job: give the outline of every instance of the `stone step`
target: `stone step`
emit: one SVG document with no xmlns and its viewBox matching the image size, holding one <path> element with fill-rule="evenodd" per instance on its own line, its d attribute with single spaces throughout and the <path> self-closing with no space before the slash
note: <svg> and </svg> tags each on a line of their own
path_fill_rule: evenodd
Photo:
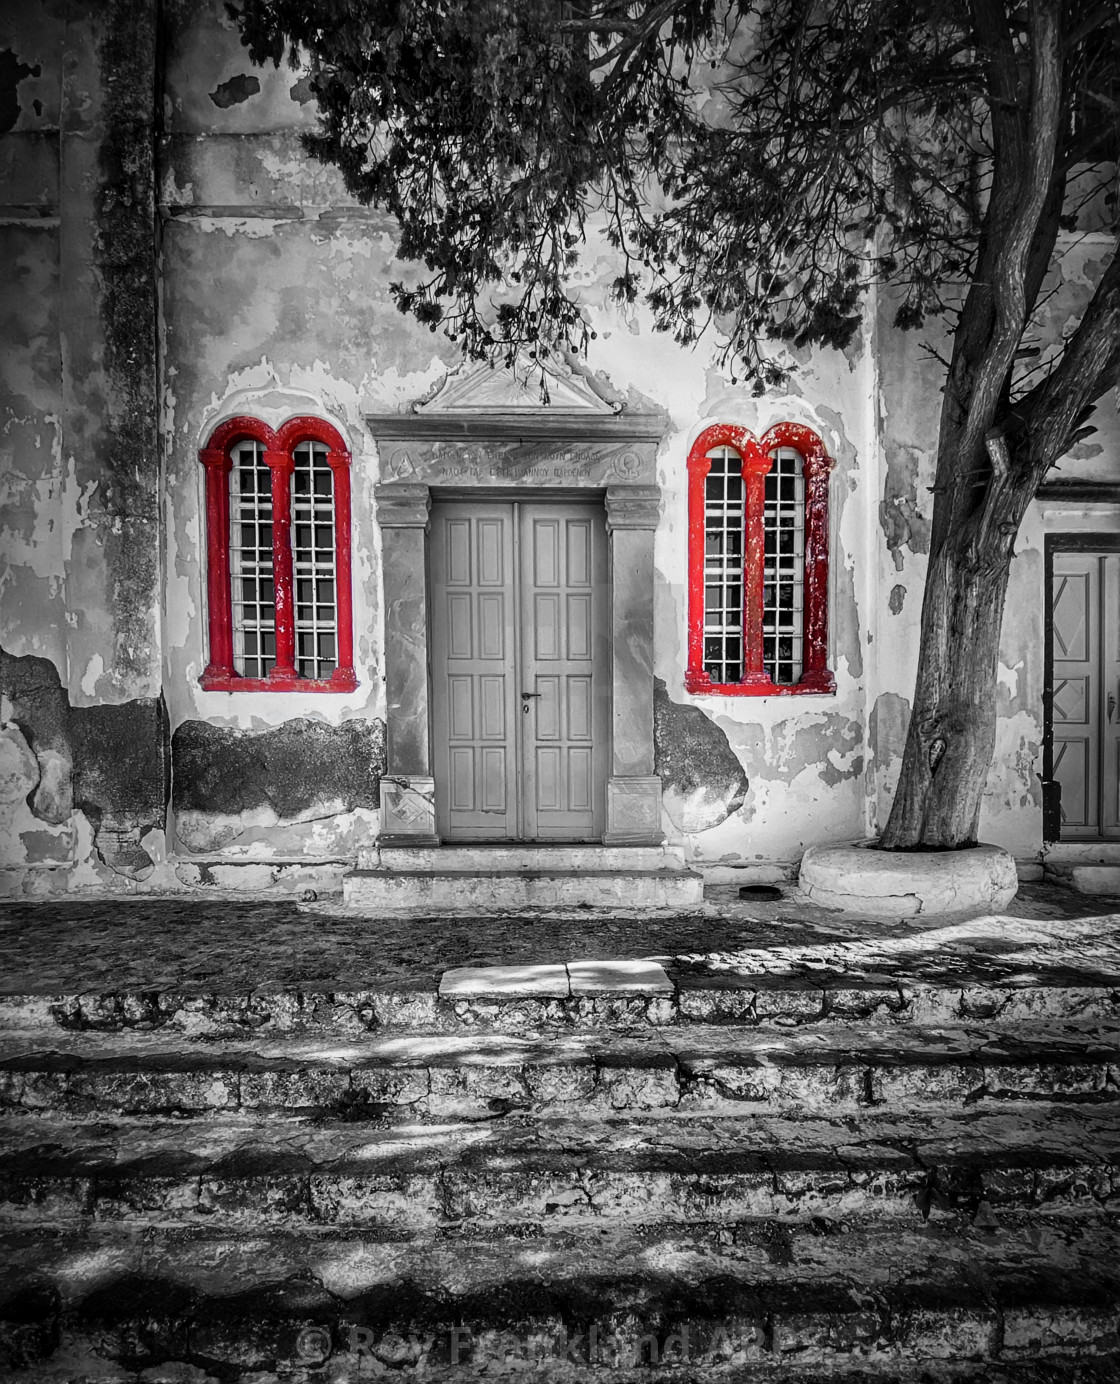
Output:
<svg viewBox="0 0 1120 1384">
<path fill-rule="evenodd" d="M 859 1027 L 867 1023 L 913 1026 L 970 1023 L 1005 1026 L 1042 1021 L 1098 1021 L 1120 1025 L 1120 979 L 1099 984 L 1039 984 L 1027 979 L 940 984 L 824 972 L 801 975 L 695 971 L 665 963 L 666 984 L 646 994 L 629 981 L 635 971 L 645 972 L 647 962 L 605 962 L 533 967 L 479 967 L 471 984 L 447 984 L 451 971 L 429 988 L 327 990 L 297 989 L 223 995 L 151 989 L 44 995 L 0 994 L 0 1033 L 161 1032 L 200 1036 L 281 1035 L 346 1037 L 389 1030 L 459 1033 L 472 1029 L 515 1033 L 583 1028 L 616 1029 L 708 1025 L 759 1028 Z"/>
<path fill-rule="evenodd" d="M 548 910 L 584 907 L 615 910 L 687 909 L 703 903 L 703 882 L 701 874 L 684 868 L 623 870 L 574 868 L 570 871 L 554 868 L 538 870 L 522 869 L 492 870 L 484 874 L 458 870 L 355 870 L 343 878 L 343 899 L 348 906 L 399 912 Z"/>
<path fill-rule="evenodd" d="M 1096 864 L 1075 864 L 1069 868 L 1069 878 L 1073 888 L 1081 893 L 1099 895 L 1120 896 L 1120 864 L 1094 863 Z"/>
<path fill-rule="evenodd" d="M 548 874 L 590 870 L 595 871 L 644 872 L 685 869 L 683 848 L 664 845 L 660 846 L 547 845 L 531 844 L 479 845 L 442 845 L 437 847 L 378 845 L 358 851 L 358 869 L 399 872 L 464 873 L 484 875 L 496 872 L 528 871 Z"/>
<path fill-rule="evenodd" d="M 575 1030 L 541 1036 L 483 1032 L 362 1035 L 345 1042 L 288 1037 L 196 1042 L 177 1035 L 91 1033 L 9 1036 L 0 1044 L 0 1108 L 61 1111 L 74 1118 L 102 1118 L 106 1113 L 202 1115 L 225 1111 L 310 1111 L 362 1119 L 489 1117 L 515 1110 L 537 1113 L 685 1110 L 744 1113 L 760 1108 L 813 1110 L 963 1106 L 983 1101 L 1111 1101 L 1120 1096 L 1120 1034 L 1101 1025 L 1065 1023 L 1014 1031 L 975 1027 L 752 1030 L 702 1026 L 613 1033 Z"/>
<path fill-rule="evenodd" d="M 265 1125 L 234 1115 L 217 1122 L 156 1121 L 101 1123 L 93 1130 L 45 1117 L 0 1119 L 0 1223 L 44 1226 L 88 1221 L 143 1225 L 235 1223 L 253 1230 L 304 1225 L 362 1226 L 409 1236 L 448 1230 L 485 1235 L 512 1223 L 542 1227 L 616 1221 L 716 1223 L 724 1227 L 761 1218 L 801 1221 L 823 1216 L 847 1223 L 890 1218 L 918 1226 L 928 1219 L 997 1231 L 1008 1213 L 1075 1214 L 1120 1213 L 1120 1103 L 1061 1113 L 1035 1104 L 996 1114 L 977 1108 L 951 1115 L 867 1113 L 856 1128 L 845 1118 L 757 1115 L 748 1120 L 699 1116 L 650 1116 L 639 1125 L 629 1119 L 518 1119 L 384 1128 L 280 1116 Z"/>
<path fill-rule="evenodd" d="M 935 1379 L 943 1362 L 971 1363 L 974 1381 L 987 1366 L 1117 1355 L 1120 1232 L 1109 1226 L 1007 1224 L 999 1235 L 885 1226 L 836 1234 L 817 1224 L 735 1231 L 651 1228 L 505 1237 L 490 1242 L 381 1240 L 365 1231 L 256 1235 L 96 1226 L 77 1233 L 4 1235 L 0 1333 L 8 1379 L 117 1378 L 172 1378 L 271 1379 L 332 1361 L 330 1379 L 346 1378 L 360 1349 L 400 1377 L 507 1377 L 601 1378 L 604 1367 L 638 1378 L 654 1364 L 690 1378 L 773 1378 L 859 1366 L 876 1378 L 924 1365 Z M 170 1361 L 194 1368 L 172 1375 Z"/>
</svg>

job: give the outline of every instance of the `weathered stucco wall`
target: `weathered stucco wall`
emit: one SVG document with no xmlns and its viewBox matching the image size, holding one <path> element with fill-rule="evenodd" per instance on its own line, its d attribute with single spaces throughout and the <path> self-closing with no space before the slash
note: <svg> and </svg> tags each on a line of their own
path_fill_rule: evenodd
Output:
<svg viewBox="0 0 1120 1384">
<path fill-rule="evenodd" d="M 32 879 L 112 883 L 153 869 L 141 838 L 162 835 L 163 815 L 149 787 L 164 784 L 167 737 L 161 703 L 159 493 L 153 156 L 156 40 L 154 7 L 139 0 L 114 0 L 88 9 L 29 3 L 6 6 L 0 17 L 0 161 L 4 189 L 0 211 L 0 261 L 14 269 L 0 303 L 5 345 L 0 382 L 0 444 L 3 448 L 4 510 L 0 525 L 0 711 L 5 760 L 14 773 L 5 790 L 0 866 L 15 888 Z"/>
<path fill-rule="evenodd" d="M 588 366 L 605 374 L 624 396 L 631 388 L 667 407 L 671 421 L 660 452 L 657 478 L 663 494 L 663 514 L 656 538 L 655 670 L 673 703 L 693 705 L 722 732 L 749 782 L 742 803 L 723 820 L 701 829 L 697 809 L 713 789 L 667 793 L 665 827 L 669 839 L 687 844 L 694 859 L 708 866 L 796 861 L 807 843 L 863 837 L 866 828 L 864 786 L 867 677 L 865 646 L 869 592 L 863 589 L 859 555 L 865 548 L 864 511 L 877 486 L 877 451 L 868 400 L 873 397 L 875 365 L 866 334 L 846 353 L 804 354 L 786 396 L 755 399 L 747 387 L 733 386 L 711 366 L 707 347 L 688 353 L 657 332 L 641 307 L 623 312 L 607 302 L 607 287 L 614 272 L 606 250 L 590 259 L 584 287 L 588 313 L 597 334 L 588 355 Z M 835 462 L 830 494 L 831 562 L 829 603 L 831 659 L 837 682 L 836 694 L 756 698 L 685 694 L 687 574 L 687 457 L 694 438 L 715 422 L 740 423 L 758 435 L 783 419 L 804 423 L 818 431 Z"/>
<path fill-rule="evenodd" d="M 305 84 L 296 71 L 252 68 L 222 5 L 181 2 L 167 6 L 165 107 L 166 131 L 160 150 L 160 201 L 163 212 L 163 424 L 166 442 L 166 687 L 173 737 L 174 847 L 182 857 L 269 860 L 312 857 L 349 858 L 376 833 L 379 776 L 383 766 L 384 700 L 381 657 L 380 550 L 373 500 L 378 460 L 362 414 L 400 407 L 429 388 L 442 371 L 433 336 L 400 318 L 388 297 L 394 245 L 387 220 L 352 203 L 336 178 L 303 154 L 298 135 L 314 123 Z M 351 448 L 353 585 L 356 691 L 345 694 L 205 692 L 198 681 L 207 661 L 203 479 L 197 451 L 219 421 L 237 414 L 256 415 L 276 426 L 295 414 L 321 415 L 337 427 Z M 376 743 L 361 755 L 368 792 L 338 796 L 336 754 L 357 735 Z M 299 727 L 304 728 L 299 768 L 313 792 L 294 806 L 283 756 L 270 751 L 278 734 L 291 749 Z M 221 790 L 246 755 L 257 765 L 250 786 L 240 793 Z"/>
<path fill-rule="evenodd" d="M 0 562 L 0 836 L 11 886 L 126 884 L 143 888 L 329 879 L 375 836 L 384 759 L 383 600 L 374 492 L 381 462 L 363 416 L 406 409 L 459 363 L 452 345 L 395 311 L 387 285 L 402 274 L 390 220 L 348 199 L 337 176 L 306 158 L 298 138 L 315 120 L 305 78 L 291 69 L 253 69 L 220 0 L 168 0 L 159 11 L 136 0 L 62 10 L 41 0 L 0 14 L 0 164 L 8 190 L 0 216 L 0 247 L 16 290 L 2 295 L 4 508 Z M 711 367 L 710 342 L 689 353 L 655 331 L 645 310 L 610 305 L 611 253 L 593 236 L 580 267 L 579 289 L 595 337 L 585 366 L 612 397 L 655 399 L 669 417 L 656 468 L 663 508 L 655 544 L 656 735 L 668 837 L 710 868 L 796 862 L 806 844 L 864 838 L 884 822 L 901 755 L 915 668 L 942 369 L 921 347 L 934 333 L 901 337 L 890 325 L 893 304 L 872 299 L 864 330 L 847 352 L 803 353 L 786 396 L 758 399 Z M 340 694 L 206 692 L 206 538 L 199 448 L 222 419 L 248 412 L 276 426 L 297 413 L 318 414 L 337 426 L 353 452 L 353 591 L 356 691 Z M 684 691 L 687 572 L 686 459 L 693 440 L 712 422 L 740 423 L 758 434 L 783 419 L 814 427 L 836 462 L 831 485 L 830 647 L 836 694 L 768 698 L 692 696 Z M 1062 501 L 1034 506 L 1020 538 L 1001 651 L 999 736 L 982 833 L 1028 858 L 1041 846 L 1042 551 L 1046 530 L 1117 528 L 1116 511 Z M 1054 339 L 1091 290 L 1107 241 L 1084 226 L 1046 310 Z M 1102 429 L 1061 466 L 1060 478 L 1116 479 L 1120 444 L 1114 400 L 1096 412 Z"/>
</svg>

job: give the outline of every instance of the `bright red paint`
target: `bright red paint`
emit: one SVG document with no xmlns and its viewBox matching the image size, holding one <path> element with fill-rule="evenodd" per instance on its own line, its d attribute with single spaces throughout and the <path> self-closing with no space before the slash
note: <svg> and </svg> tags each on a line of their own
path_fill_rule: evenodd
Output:
<svg viewBox="0 0 1120 1384">
<path fill-rule="evenodd" d="M 701 432 L 688 456 L 688 664 L 684 681 L 688 692 L 744 696 L 832 693 L 835 689 L 835 677 L 827 666 L 828 516 L 828 477 L 833 465 L 818 434 L 803 425 L 785 422 L 770 428 L 759 441 L 746 427 L 719 423 Z M 805 489 L 805 541 L 802 676 L 797 684 L 773 684 L 763 665 L 762 620 L 764 576 L 764 536 L 763 521 L 765 478 L 773 463 L 774 451 L 787 446 L 800 452 Z M 745 495 L 743 679 L 737 683 L 713 683 L 703 666 L 704 610 L 705 478 L 711 466 L 707 453 L 719 446 L 733 447 L 741 456 Z"/>
<path fill-rule="evenodd" d="M 205 469 L 208 546 L 208 597 L 210 660 L 199 682 L 206 690 L 334 692 L 352 691 L 358 684 L 353 669 L 352 606 L 350 545 L 350 455 L 338 431 L 323 420 L 306 415 L 288 420 L 278 431 L 254 417 L 236 417 L 220 423 L 199 455 Z M 264 461 L 271 469 L 273 518 L 273 571 L 277 654 L 275 665 L 266 679 L 240 677 L 233 666 L 233 630 L 229 551 L 229 480 L 234 445 L 253 439 L 264 445 Z M 305 679 L 296 673 L 293 571 L 290 528 L 291 486 L 295 447 L 306 441 L 326 445 L 334 479 L 335 553 L 338 665 L 329 679 Z"/>
</svg>

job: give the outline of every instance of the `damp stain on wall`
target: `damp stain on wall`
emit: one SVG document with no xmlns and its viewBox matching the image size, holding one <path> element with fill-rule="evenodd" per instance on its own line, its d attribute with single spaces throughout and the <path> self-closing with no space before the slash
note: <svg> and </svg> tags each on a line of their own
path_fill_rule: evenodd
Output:
<svg viewBox="0 0 1120 1384">
<path fill-rule="evenodd" d="M 301 717 L 267 730 L 247 731 L 191 720 L 179 726 L 172 737 L 173 799 L 177 838 L 188 851 L 199 852 L 224 849 L 249 829 L 276 824 L 313 821 L 363 809 L 375 810 L 380 804 L 380 780 L 385 768 L 384 723 L 377 719 L 348 720 L 336 727 Z"/>
<path fill-rule="evenodd" d="M 19 118 L 22 108 L 20 103 L 18 90 L 20 83 L 29 77 L 39 77 L 41 73 L 41 65 L 30 65 L 21 61 L 11 48 L 0 50 L 0 135 L 14 128 Z"/>
<path fill-rule="evenodd" d="M 65 827 L 78 812 L 90 823 L 97 859 L 113 870 L 126 872 L 149 868 L 153 861 L 141 843 L 148 831 L 164 829 L 168 789 L 168 724 L 162 698 L 143 698 L 113 705 L 73 706 L 52 661 L 31 655 L 16 657 L 0 648 L 0 695 L 4 760 L 11 772 L 9 790 L 4 794 L 9 833 L 18 839 L 9 841 L 8 867 L 28 861 L 69 864 L 75 839 L 70 831 L 44 834 L 43 826 Z"/>
<path fill-rule="evenodd" d="M 261 86 L 259 79 L 252 74 L 239 74 L 218 85 L 210 94 L 210 99 L 217 108 L 224 110 L 241 103 L 260 92 Z"/>
<path fill-rule="evenodd" d="M 918 500 L 918 476 L 924 458 L 915 448 L 896 446 L 885 448 L 886 471 L 883 496 L 879 506 L 879 521 L 896 570 L 901 571 L 904 565 L 903 548 L 909 548 L 912 553 L 929 553 L 930 519 L 928 513 L 923 513 Z"/>
<path fill-rule="evenodd" d="M 748 779 L 723 730 L 696 706 L 678 704 L 669 698 L 664 680 L 654 678 L 655 771 L 661 775 L 664 807 L 677 829 L 689 833 L 707 830 L 723 822 L 743 806 L 748 788 Z"/>
</svg>

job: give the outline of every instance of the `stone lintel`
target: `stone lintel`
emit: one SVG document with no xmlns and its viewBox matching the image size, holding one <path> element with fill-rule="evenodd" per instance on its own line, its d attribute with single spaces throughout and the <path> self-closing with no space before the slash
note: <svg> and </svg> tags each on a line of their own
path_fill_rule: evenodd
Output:
<svg viewBox="0 0 1120 1384">
<path fill-rule="evenodd" d="M 579 410 L 559 411 L 525 409 L 499 413 L 457 414 L 453 413 L 371 414 L 365 420 L 376 441 L 436 441 L 445 440 L 482 442 L 531 440 L 535 443 L 582 442 L 608 442 L 613 444 L 649 441 L 660 442 L 668 422 L 663 414 L 636 414 L 600 415 Z"/>
</svg>

